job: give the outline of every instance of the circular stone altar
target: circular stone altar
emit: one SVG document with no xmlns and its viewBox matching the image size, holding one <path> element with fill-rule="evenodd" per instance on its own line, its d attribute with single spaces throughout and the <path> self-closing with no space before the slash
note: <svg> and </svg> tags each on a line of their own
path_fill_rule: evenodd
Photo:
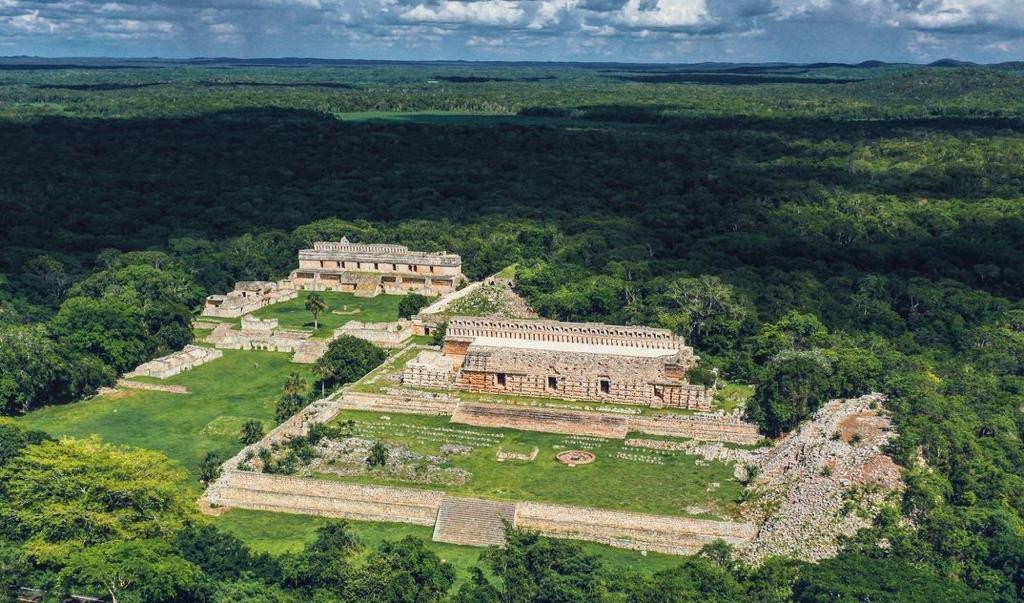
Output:
<svg viewBox="0 0 1024 603">
<path fill-rule="evenodd" d="M 556 456 L 556 460 L 571 467 L 574 467 L 580 465 L 590 464 L 596 460 L 596 455 L 590 452 L 584 451 L 574 450 L 572 451 L 565 451 L 560 453 Z"/>
</svg>

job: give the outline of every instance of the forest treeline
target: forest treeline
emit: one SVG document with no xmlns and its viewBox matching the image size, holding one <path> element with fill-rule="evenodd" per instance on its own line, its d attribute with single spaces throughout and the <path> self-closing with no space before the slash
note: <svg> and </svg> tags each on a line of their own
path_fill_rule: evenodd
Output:
<svg viewBox="0 0 1024 603">
<path fill-rule="evenodd" d="M 280 278 L 294 266 L 296 250 L 316 240 L 341 238 L 459 252 L 469 277 L 480 278 L 516 262 L 516 287 L 544 317 L 670 327 L 696 347 L 705 368 L 758 387 L 747 413 L 770 435 L 792 428 L 830 397 L 882 391 L 900 433 L 890 452 L 905 469 L 907 488 L 900 504 L 847 544 L 838 559 L 807 567 L 788 562 L 753 570 L 711 553 L 686 562 L 652 591 L 630 590 L 628 575 L 593 587 L 591 561 L 560 562 L 523 552 L 524 573 L 462 590 L 459 601 L 488 601 L 488 588 L 502 589 L 539 571 L 526 601 L 573 601 L 559 588 L 595 588 L 609 600 L 652 601 L 674 584 L 677 600 L 951 600 L 1014 601 L 1024 596 L 1024 168 L 1024 136 L 1003 93 L 1018 76 L 977 70 L 891 73 L 867 123 L 855 88 L 883 79 L 834 86 L 760 87 L 749 91 L 623 83 L 601 89 L 602 102 L 545 101 L 551 81 L 466 84 L 525 98 L 552 121 L 419 123 L 345 123 L 311 107 L 244 109 L 252 97 L 225 92 L 232 108 L 200 115 L 104 120 L 52 117 L 0 123 L 0 207 L 5 217 L 0 230 L 0 405 L 10 415 L 52 402 L 71 402 L 137 362 L 189 341 L 189 316 L 205 294 L 227 290 L 235 280 Z M 654 120 L 640 120 L 632 91 L 645 85 L 673 102 Z M 885 119 L 922 97 L 949 113 L 929 120 Z M 776 599 L 751 594 L 753 572 L 779 571 Z M 776 117 L 772 112 L 804 95 L 815 109 Z M 77 90 L 86 105 L 117 110 L 119 102 Z M 161 103 L 160 85 L 130 92 Z M 756 119 L 723 117 L 756 105 Z M 304 87 L 286 94 L 318 98 Z"/>
</svg>

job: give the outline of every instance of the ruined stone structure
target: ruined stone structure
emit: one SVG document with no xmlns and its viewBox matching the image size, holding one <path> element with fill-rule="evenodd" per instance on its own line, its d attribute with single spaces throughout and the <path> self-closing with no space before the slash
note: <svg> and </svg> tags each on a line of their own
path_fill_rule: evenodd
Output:
<svg viewBox="0 0 1024 603">
<path fill-rule="evenodd" d="M 535 320 L 456 317 L 449 321 L 442 352 L 425 351 L 409 364 L 403 375 L 403 384 L 428 387 L 450 386 L 470 391 L 663 407 L 709 410 L 711 399 L 707 388 L 686 382 L 686 371 L 697 362 L 692 349 L 667 329 Z"/>
<path fill-rule="evenodd" d="M 126 378 L 145 376 L 165 379 L 220 357 L 224 354 L 220 350 L 192 345 L 188 345 L 181 350 L 166 356 L 149 361 L 138 366 L 132 372 L 125 374 Z"/>
<path fill-rule="evenodd" d="M 444 252 L 430 252 L 410 251 L 406 246 L 385 244 L 354 244 L 344 238 L 337 242 L 315 242 L 313 248 L 300 250 L 298 256 L 299 266 L 288 279 L 298 288 L 311 290 L 351 292 L 358 296 L 372 297 L 380 293 L 399 294 L 414 292 L 430 295 L 442 294 L 455 290 L 463 280 L 460 256 Z"/>
<path fill-rule="evenodd" d="M 211 343 L 218 348 L 227 349 L 275 351 L 294 353 L 293 361 L 301 363 L 314 363 L 327 349 L 323 342 L 311 340 L 311 333 L 307 331 L 286 329 L 279 328 L 277 319 L 260 319 L 250 315 L 244 315 L 241 320 L 241 329 L 235 329 L 228 323 L 218 325 L 207 338 L 207 342 Z"/>
<path fill-rule="evenodd" d="M 386 323 L 366 323 L 352 320 L 335 330 L 335 338 L 346 335 L 363 339 L 383 348 L 394 348 L 402 346 L 414 333 L 412 321 L 403 320 Z"/>
<path fill-rule="evenodd" d="M 211 295 L 206 298 L 202 314 L 204 316 L 227 318 L 235 318 L 254 311 L 269 305 L 294 299 L 299 294 L 289 281 L 274 282 L 264 281 L 244 281 L 235 283 L 234 290 L 224 295 Z"/>
</svg>

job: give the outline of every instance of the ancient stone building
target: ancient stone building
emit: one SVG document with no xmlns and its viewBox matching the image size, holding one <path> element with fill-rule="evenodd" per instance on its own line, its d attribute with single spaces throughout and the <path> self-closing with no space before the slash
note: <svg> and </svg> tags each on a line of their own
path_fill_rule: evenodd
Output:
<svg viewBox="0 0 1024 603">
<path fill-rule="evenodd" d="M 202 315 L 207 316 L 227 318 L 235 318 L 254 311 L 269 305 L 293 299 L 299 294 L 287 281 L 276 282 L 262 281 L 243 281 L 235 284 L 234 290 L 224 295 L 211 295 L 206 298 Z"/>
<path fill-rule="evenodd" d="M 393 348 L 400 347 L 414 335 L 413 324 L 410 320 L 400 320 L 395 322 L 381 323 L 365 323 L 358 321 L 352 320 L 335 330 L 334 334 L 335 338 L 346 335 L 363 339 L 383 348 Z"/>
<path fill-rule="evenodd" d="M 407 365 L 403 373 L 403 382 L 411 386 L 438 387 L 443 385 L 471 391 L 530 396 L 708 410 L 711 396 L 703 386 L 688 384 L 685 374 L 696 362 L 693 350 L 667 329 L 585 323 L 464 317 L 450 319 L 441 352 L 425 351 Z"/>
<path fill-rule="evenodd" d="M 222 349 L 261 350 L 268 351 L 289 352 L 294 354 L 292 361 L 302 363 L 313 363 L 327 350 L 324 342 L 310 339 L 311 335 L 309 331 L 279 328 L 277 319 L 260 319 L 247 314 L 241 318 L 241 329 L 235 329 L 228 323 L 219 324 L 207 338 L 208 342 Z"/>
<path fill-rule="evenodd" d="M 399 294 L 414 292 L 430 295 L 441 294 L 454 290 L 463 280 L 460 256 L 444 252 L 430 252 L 410 251 L 406 246 L 385 244 L 352 244 L 344 237 L 340 242 L 315 242 L 313 248 L 300 250 L 298 255 L 299 267 L 291 273 L 289 280 L 297 287 L 303 289 L 351 292 L 358 296 L 373 296 L 380 293 Z"/>
<path fill-rule="evenodd" d="M 187 345 L 181 350 L 173 353 L 150 361 L 140 365 L 124 376 L 129 378 L 143 376 L 165 379 L 215 359 L 220 358 L 223 354 L 220 350 L 192 345 Z"/>
</svg>

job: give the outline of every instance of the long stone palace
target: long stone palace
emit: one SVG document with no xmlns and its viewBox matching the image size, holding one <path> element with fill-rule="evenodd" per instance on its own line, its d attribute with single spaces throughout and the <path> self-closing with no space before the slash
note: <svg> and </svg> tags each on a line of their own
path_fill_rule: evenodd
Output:
<svg viewBox="0 0 1024 603">
<path fill-rule="evenodd" d="M 298 256 L 299 268 L 292 272 L 289 280 L 299 289 L 339 291 L 371 296 L 379 293 L 396 294 L 414 292 L 430 295 L 442 294 L 456 289 L 463 280 L 461 256 L 443 251 L 432 252 L 410 251 L 406 246 L 386 244 L 354 244 L 343 238 L 338 242 L 315 242 L 313 248 L 300 250 Z"/>
<path fill-rule="evenodd" d="M 373 297 L 380 294 L 404 294 L 413 292 L 432 296 L 454 292 L 464 281 L 460 255 L 439 251 L 432 252 L 410 251 L 406 246 L 389 244 L 353 244 L 343 237 L 339 242 L 315 242 L 313 248 L 298 251 L 298 266 L 288 278 L 277 281 L 244 281 L 236 283 L 233 291 L 223 295 L 209 295 L 205 301 L 202 315 L 211 317 L 237 318 L 266 306 L 296 298 L 299 290 L 349 292 L 361 297 Z"/>
<path fill-rule="evenodd" d="M 703 410 L 711 410 L 711 396 L 705 387 L 688 383 L 686 373 L 699 360 L 682 339 L 666 329 L 543 320 L 516 320 L 495 318 L 455 317 L 449 320 L 441 351 L 425 350 L 406 365 L 401 380 L 405 385 L 527 396 Z"/>
</svg>

